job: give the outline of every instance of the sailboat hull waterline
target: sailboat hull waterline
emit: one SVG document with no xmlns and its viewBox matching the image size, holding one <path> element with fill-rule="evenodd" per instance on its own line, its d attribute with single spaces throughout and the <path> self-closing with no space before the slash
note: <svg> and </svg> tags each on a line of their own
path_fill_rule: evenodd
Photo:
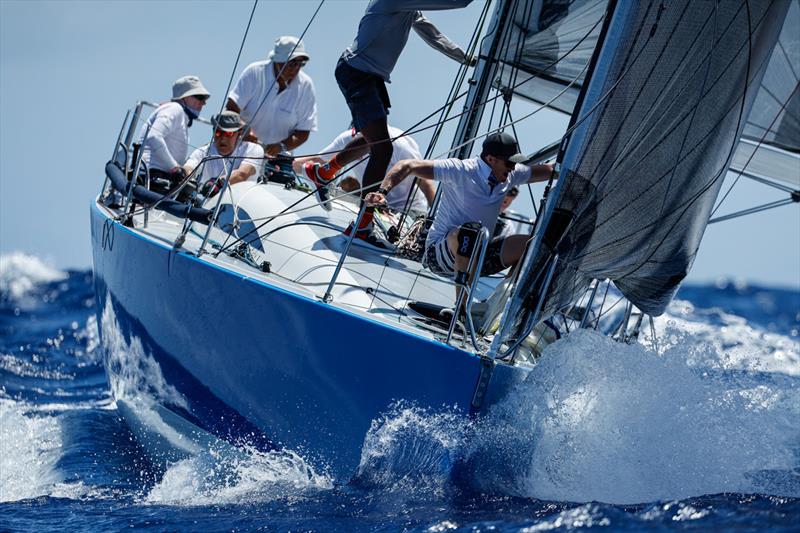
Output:
<svg viewBox="0 0 800 533">
<path fill-rule="evenodd" d="M 404 331 L 242 273 L 213 264 L 114 221 L 107 209 L 97 203 L 91 210 L 94 270 L 101 335 L 118 328 L 129 350 L 134 338 L 141 342 L 143 357 L 152 359 L 173 396 L 153 392 L 157 404 L 135 405 L 136 398 L 121 398 L 128 423 L 156 461 L 181 457 L 180 449 L 187 441 L 208 440 L 204 432 L 229 442 L 267 449 L 278 447 L 304 452 L 314 464 L 322 464 L 341 479 L 349 479 L 358 465 L 363 441 L 373 421 L 398 401 L 407 400 L 422 408 L 445 408 L 468 413 L 486 360 L 463 350 Z M 494 367 L 484 406 L 499 398 L 527 373 L 521 368 L 499 364 Z M 107 353 L 109 377 L 116 391 L 115 379 L 130 379 L 131 370 Z M 153 409 L 158 423 L 144 423 L 140 418 L 142 409 Z"/>
</svg>

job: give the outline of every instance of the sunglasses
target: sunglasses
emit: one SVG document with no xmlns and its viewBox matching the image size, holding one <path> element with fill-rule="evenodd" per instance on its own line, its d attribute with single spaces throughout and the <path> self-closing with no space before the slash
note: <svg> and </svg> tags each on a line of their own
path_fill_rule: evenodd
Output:
<svg viewBox="0 0 800 533">
<path fill-rule="evenodd" d="M 301 68 L 307 65 L 307 60 L 300 60 L 296 59 L 288 62 L 287 65 L 288 67 L 297 68 Z"/>
<path fill-rule="evenodd" d="M 192 95 L 192 97 L 202 102 L 204 102 L 208 100 L 209 96 L 210 95 Z"/>
<path fill-rule="evenodd" d="M 214 135 L 216 138 L 227 137 L 232 137 L 239 133 L 238 131 L 229 131 L 215 130 Z"/>
</svg>

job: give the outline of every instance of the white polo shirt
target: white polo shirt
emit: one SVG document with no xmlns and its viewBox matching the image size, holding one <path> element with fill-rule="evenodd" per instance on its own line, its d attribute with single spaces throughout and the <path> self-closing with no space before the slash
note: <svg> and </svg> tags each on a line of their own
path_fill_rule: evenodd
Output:
<svg viewBox="0 0 800 533">
<path fill-rule="evenodd" d="M 517 164 L 514 170 L 510 172 L 507 180 L 490 188 L 489 184 L 490 168 L 479 156 L 468 160 L 453 159 L 435 160 L 433 165 L 434 179 L 441 182 L 444 187 L 435 219 L 427 237 L 426 247 L 436 243 L 445 237 L 449 231 L 467 222 L 478 221 L 488 229 L 490 238 L 493 234 L 495 225 L 505 195 L 512 186 L 527 183 L 531 177 L 531 168 L 525 165 Z"/>
<path fill-rule="evenodd" d="M 294 130 L 317 131 L 317 115 L 315 91 L 311 78 L 301 70 L 296 77 L 282 92 L 278 93 L 279 85 L 276 80 L 272 62 L 268 60 L 251 63 L 242 73 L 228 97 L 236 103 L 241 110 L 240 115 L 250 126 L 253 132 L 262 144 L 273 144 L 285 140 Z"/>
<path fill-rule="evenodd" d="M 224 158 L 205 160 L 202 169 L 195 174 L 199 184 L 218 177 L 227 177 L 229 166 L 232 162 L 234 171 L 243 165 L 249 165 L 255 168 L 256 173 L 249 177 L 249 181 L 255 181 L 259 175 L 264 155 L 264 149 L 259 144 L 248 142 L 242 142 L 231 155 Z M 193 168 L 197 167 L 205 157 L 216 157 L 220 156 L 215 144 L 211 143 L 194 150 L 187 161 L 187 165 Z"/>
<path fill-rule="evenodd" d="M 402 159 L 422 159 L 418 144 L 411 136 L 401 136 L 404 131 L 390 126 L 388 130 L 391 137 L 396 138 L 393 144 L 393 153 L 387 170 Z M 408 176 L 399 184 L 390 191 L 386 198 L 389 206 L 398 211 L 404 209 L 407 198 L 413 182 L 413 176 Z M 339 152 L 355 137 L 354 130 L 349 129 L 337 136 L 328 146 L 321 150 L 321 158 L 328 160 L 332 159 L 335 154 Z M 428 201 L 418 187 L 411 204 L 411 209 L 420 213 L 426 212 L 428 208 Z M 363 185 L 363 177 L 368 161 L 366 159 L 349 170 L 346 174 L 354 176 Z M 349 164 L 344 168 L 350 168 Z"/>
<path fill-rule="evenodd" d="M 168 102 L 158 107 L 148 118 L 141 130 L 140 139 L 143 139 L 149 124 L 150 129 L 143 147 L 142 159 L 150 169 L 155 169 L 167 172 L 176 167 L 183 165 L 186 159 L 189 144 L 188 123 L 189 119 L 181 105 L 176 102 Z"/>
</svg>

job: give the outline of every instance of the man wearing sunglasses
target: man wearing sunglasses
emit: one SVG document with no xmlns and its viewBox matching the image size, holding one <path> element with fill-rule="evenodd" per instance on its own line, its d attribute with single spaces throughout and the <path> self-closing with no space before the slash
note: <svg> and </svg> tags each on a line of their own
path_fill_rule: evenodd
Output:
<svg viewBox="0 0 800 533">
<path fill-rule="evenodd" d="M 228 97 L 226 108 L 239 113 L 252 129 L 248 140 L 261 143 L 267 155 L 272 156 L 292 150 L 305 143 L 311 131 L 317 130 L 317 113 L 315 91 L 311 78 L 302 70 L 309 58 L 302 41 L 293 36 L 282 36 L 277 39 L 268 59 L 252 63 L 245 68 Z"/>
<path fill-rule="evenodd" d="M 182 181 L 184 177 L 182 166 L 186 160 L 189 144 L 189 136 L 188 129 L 199 115 L 209 97 L 209 93 L 197 76 L 184 76 L 175 81 L 172 88 L 173 97 L 171 101 L 160 106 L 151 114 L 141 130 L 142 146 L 142 159 L 149 170 L 152 189 L 161 192 L 166 192 Z"/>
<path fill-rule="evenodd" d="M 386 194 L 410 174 L 440 182 L 443 190 L 436 216 L 427 237 L 423 265 L 435 273 L 444 276 L 454 276 L 457 290 L 467 285 L 471 276 L 467 271 L 471 255 L 476 248 L 478 232 L 482 226 L 487 228 L 491 239 L 501 206 L 507 194 L 514 186 L 549 180 L 553 169 L 550 164 L 529 166 L 518 164 L 526 159 L 519 151 L 516 140 L 508 133 L 494 133 L 487 136 L 483 143 L 481 155 L 472 159 L 416 160 L 403 160 L 392 167 L 378 190 L 367 195 L 365 200 L 370 205 L 380 205 L 386 201 Z M 522 256 L 528 237 L 527 233 L 493 238 L 488 244 L 481 269 L 482 277 L 495 274 L 515 265 Z"/>
<path fill-rule="evenodd" d="M 260 170 L 264 155 L 264 151 L 259 144 L 244 141 L 238 144 L 239 138 L 245 125 L 242 121 L 238 113 L 227 110 L 211 118 L 214 129 L 214 142 L 197 149 L 191 154 L 184 168 L 187 174 L 192 172 L 200 166 L 196 178 L 202 193 L 207 197 L 211 197 L 221 189 L 232 165 L 233 169 L 230 178 L 230 185 L 254 178 Z"/>
</svg>

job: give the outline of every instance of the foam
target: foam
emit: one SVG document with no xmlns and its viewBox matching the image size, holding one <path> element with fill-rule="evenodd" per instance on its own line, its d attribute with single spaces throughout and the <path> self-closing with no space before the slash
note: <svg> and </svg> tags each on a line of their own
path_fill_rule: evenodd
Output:
<svg viewBox="0 0 800 533">
<path fill-rule="evenodd" d="M 22 252 L 13 252 L 0 256 L 0 295 L 4 295 L 2 299 L 9 299 L 15 302 L 23 302 L 39 287 L 44 284 L 67 279 L 67 274 L 48 265 L 37 257 L 28 255 Z"/>
<path fill-rule="evenodd" d="M 159 401 L 189 409 L 188 403 L 184 396 L 166 381 L 158 364 L 152 356 L 145 351 L 141 341 L 138 337 L 132 336 L 130 341 L 126 340 L 118 323 L 110 298 L 107 297 L 101 317 L 102 347 L 106 357 L 106 367 L 113 397 L 117 399 L 129 399 L 133 401 Z"/>
<path fill-rule="evenodd" d="M 716 309 L 696 309 L 690 302 L 675 300 L 670 304 L 667 313 L 655 320 L 659 341 L 659 351 L 663 352 L 673 346 L 682 346 L 691 351 L 688 361 L 691 366 L 705 366 L 716 369 L 739 370 L 780 373 L 793 376 L 800 376 L 800 342 L 795 338 L 767 331 L 759 327 L 748 324 L 745 319 Z"/>
<path fill-rule="evenodd" d="M 280 499 L 295 499 L 318 491 L 332 489 L 333 483 L 327 476 L 319 474 L 296 453 L 289 451 L 279 451 L 264 453 L 253 450 L 237 451 L 234 456 L 228 451 L 211 448 L 187 459 L 180 460 L 169 467 L 159 483 L 153 487 L 144 499 L 144 503 L 192 506 L 262 502 Z"/>
<path fill-rule="evenodd" d="M 0 502 L 8 502 L 22 500 L 50 494 L 53 488 L 62 482 L 62 475 L 55 466 L 61 455 L 62 439 L 61 427 L 56 417 L 50 416 L 26 416 L 22 405 L 2 400 L 0 404 L 0 433 L 3 437 L 0 441 Z"/>
<path fill-rule="evenodd" d="M 795 340 L 752 328 L 735 316 L 722 316 L 727 325 L 717 331 L 688 313 L 681 317 L 667 316 L 659 327 L 663 338 L 656 348 L 643 345 L 618 343 L 592 330 L 580 330 L 549 346 L 525 381 L 475 422 L 453 412 L 430 412 L 402 402 L 391 407 L 385 416 L 374 421 L 363 445 L 357 480 L 384 490 L 449 491 L 452 477 L 480 492 L 561 501 L 597 501 L 624 504 L 680 499 L 723 492 L 758 493 L 800 497 L 797 436 L 800 432 L 800 381 L 794 355 L 778 358 L 775 353 L 796 354 Z M 703 513 L 686 508 L 674 520 L 693 520 Z"/>
<path fill-rule="evenodd" d="M 516 464 L 506 464 L 506 474 L 483 482 L 495 490 L 502 484 L 510 494 L 563 501 L 601 501 L 620 504 L 672 499 L 724 492 L 759 492 L 759 474 L 769 471 L 790 472 L 798 465 L 790 437 L 800 432 L 800 405 L 796 380 L 789 378 L 766 384 L 749 375 L 735 376 L 725 372 L 711 373 L 696 364 L 695 351 L 704 351 L 710 359 L 713 348 L 679 341 L 659 354 L 640 345 L 619 344 L 593 331 L 580 330 L 549 347 L 524 383 L 507 400 L 491 409 L 476 453 L 494 453 L 515 458 Z M 769 488 L 798 497 L 796 482 Z"/>
</svg>

